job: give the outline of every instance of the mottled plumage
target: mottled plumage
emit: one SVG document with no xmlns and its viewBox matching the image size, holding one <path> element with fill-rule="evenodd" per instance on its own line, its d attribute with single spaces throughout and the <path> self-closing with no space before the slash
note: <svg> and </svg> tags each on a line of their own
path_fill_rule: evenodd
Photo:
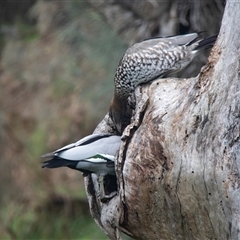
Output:
<svg viewBox="0 0 240 240">
<path fill-rule="evenodd" d="M 196 55 L 200 49 L 206 49 L 213 45 L 216 39 L 216 35 L 205 39 L 200 39 L 197 33 L 191 33 L 191 34 L 175 36 L 164 38 L 158 38 L 146 40 L 135 44 L 126 51 L 117 68 L 115 75 L 115 88 L 114 97 L 111 103 L 109 112 L 112 119 L 120 132 L 121 130 L 121 123 L 126 110 L 126 104 L 128 96 L 132 93 L 137 86 L 142 83 L 146 83 L 160 77 L 164 77 L 171 73 L 179 71 L 188 65 Z"/>
<path fill-rule="evenodd" d="M 40 157 L 45 158 L 50 158 L 50 160 L 44 162 L 42 168 L 56 168 L 66 166 L 73 169 L 81 171 L 85 174 L 94 173 L 102 175 L 115 175 L 114 161 L 114 157 L 121 144 L 121 140 L 120 136 L 113 135 L 107 134 L 92 134 L 80 140 L 75 143 L 70 144 L 51 153 L 46 154 Z"/>
</svg>

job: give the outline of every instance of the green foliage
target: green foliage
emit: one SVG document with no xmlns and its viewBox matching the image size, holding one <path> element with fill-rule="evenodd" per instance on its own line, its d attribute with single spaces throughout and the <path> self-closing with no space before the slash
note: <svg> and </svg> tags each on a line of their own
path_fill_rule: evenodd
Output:
<svg viewBox="0 0 240 240">
<path fill-rule="evenodd" d="M 39 210 L 34 211 L 30 205 L 23 205 L 21 206 L 17 205 L 10 204 L 1 210 L 0 218 L 0 222 L 3 229 L 0 229 L 0 239 L 43 239 L 47 240 L 60 239 L 84 239 L 88 240 L 95 239 L 101 239 L 103 240 L 108 239 L 105 234 L 101 232 L 99 228 L 90 216 L 89 214 L 84 213 L 75 211 L 75 214 L 70 214 L 63 210 L 57 211 L 53 211 L 50 209 L 43 210 L 39 212 Z"/>
<path fill-rule="evenodd" d="M 10 28 L 17 29 L 17 35 L 0 37 L 1 64 L 0 93 L 0 108 L 4 110 L 4 115 L 0 117 L 0 136 L 3 140 L 1 146 L 2 160 L 0 164 L 0 239 L 107 239 L 93 220 L 88 214 L 75 209 L 74 213 L 65 212 L 66 204 L 56 212 L 46 208 L 40 211 L 36 206 L 44 206 L 44 200 L 52 195 L 61 195 L 70 200 L 76 198 L 86 199 L 83 182 L 81 175 L 65 168 L 52 170 L 41 170 L 39 157 L 46 151 L 50 151 L 76 140 L 91 132 L 107 112 L 110 100 L 113 95 L 115 70 L 125 48 L 122 42 L 100 16 L 83 1 L 66 1 L 61 3 L 53 1 L 41 1 L 45 10 L 41 14 L 50 15 L 48 3 L 64 6 L 56 12 L 67 16 L 65 24 L 51 23 L 51 31 L 43 36 L 35 25 L 27 25 L 19 20 Z"/>
<path fill-rule="evenodd" d="M 29 42 L 33 41 L 39 38 L 40 36 L 37 30 L 35 25 L 32 25 L 24 23 L 20 20 L 18 20 L 15 24 L 18 30 L 21 37 L 22 38 L 26 41 Z"/>
<path fill-rule="evenodd" d="M 29 151 L 32 156 L 38 156 L 42 155 L 42 152 L 45 148 L 46 150 L 46 143 L 47 137 L 46 132 L 40 125 L 38 126 L 37 126 L 29 137 L 28 140 L 28 147 L 27 147 Z"/>
<path fill-rule="evenodd" d="M 52 97 L 59 99 L 67 95 L 67 94 L 71 94 L 74 90 L 75 84 L 69 81 L 66 81 L 66 79 L 59 77 L 55 79 L 53 79 L 53 86 Z"/>
<path fill-rule="evenodd" d="M 114 83 L 114 76 L 118 63 L 126 49 L 126 47 L 121 40 L 117 37 L 115 32 L 103 21 L 102 17 L 98 14 L 84 2 L 80 1 L 76 1 L 68 6 L 70 13 L 69 19 L 71 19 L 65 28 L 61 28 L 58 36 L 61 41 L 67 43 L 70 48 L 75 54 L 75 71 L 80 77 L 79 82 L 81 85 L 81 99 L 88 103 L 93 104 L 95 109 L 98 109 L 98 112 L 94 111 L 93 115 L 97 115 L 100 110 L 101 112 L 106 111 L 110 100 L 113 95 Z"/>
</svg>

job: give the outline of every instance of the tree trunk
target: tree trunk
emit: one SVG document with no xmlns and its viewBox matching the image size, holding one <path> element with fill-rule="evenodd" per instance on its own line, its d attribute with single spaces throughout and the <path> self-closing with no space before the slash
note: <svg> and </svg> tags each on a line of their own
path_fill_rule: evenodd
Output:
<svg viewBox="0 0 240 240">
<path fill-rule="evenodd" d="M 228 1 L 226 7 L 218 40 L 212 51 L 207 65 L 196 78 L 184 79 L 160 79 L 148 85 L 143 86 L 135 91 L 136 101 L 136 110 L 131 123 L 125 130 L 122 137 L 123 141 L 116 164 L 116 168 L 118 183 L 118 195 L 105 203 L 101 203 L 98 196 L 98 183 L 96 174 L 84 179 L 92 214 L 95 220 L 111 239 L 120 239 L 119 230 L 137 239 L 240 239 L 240 109 L 240 65 L 240 27 L 239 23 L 240 15 L 240 3 Z M 97 129 L 97 132 L 110 132 L 107 116 Z"/>
</svg>

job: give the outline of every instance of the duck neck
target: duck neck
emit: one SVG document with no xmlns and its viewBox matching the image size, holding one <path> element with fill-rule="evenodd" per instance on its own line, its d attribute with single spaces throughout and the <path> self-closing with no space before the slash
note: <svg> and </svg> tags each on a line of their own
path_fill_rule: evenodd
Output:
<svg viewBox="0 0 240 240">
<path fill-rule="evenodd" d="M 123 129 L 122 129 L 124 124 L 124 120 L 127 108 L 127 98 L 118 97 L 120 96 L 116 94 L 115 94 L 111 102 L 109 110 L 109 114 L 118 131 L 119 132 L 121 133 Z"/>
</svg>

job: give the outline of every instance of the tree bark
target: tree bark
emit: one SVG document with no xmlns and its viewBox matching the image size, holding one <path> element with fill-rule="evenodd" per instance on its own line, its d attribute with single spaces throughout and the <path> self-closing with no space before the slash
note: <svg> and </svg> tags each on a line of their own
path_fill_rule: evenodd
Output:
<svg viewBox="0 0 240 240">
<path fill-rule="evenodd" d="M 136 101 L 136 109 L 130 125 L 125 130 L 122 137 L 122 143 L 116 163 L 116 168 L 118 183 L 118 195 L 105 203 L 101 203 L 98 196 L 98 183 L 96 174 L 85 179 L 91 211 L 94 218 L 99 225 L 111 239 L 120 239 L 119 231 L 123 231 L 134 238 L 141 239 L 240 239 L 240 111 L 240 27 L 239 23 L 240 15 L 240 3 L 228 1 L 226 7 L 218 40 L 211 52 L 207 66 L 203 69 L 198 77 L 187 79 L 159 79 L 151 84 L 140 87 L 135 91 Z M 105 119 L 97 128 L 95 132 L 107 132 L 111 130 L 107 115 Z"/>
</svg>

